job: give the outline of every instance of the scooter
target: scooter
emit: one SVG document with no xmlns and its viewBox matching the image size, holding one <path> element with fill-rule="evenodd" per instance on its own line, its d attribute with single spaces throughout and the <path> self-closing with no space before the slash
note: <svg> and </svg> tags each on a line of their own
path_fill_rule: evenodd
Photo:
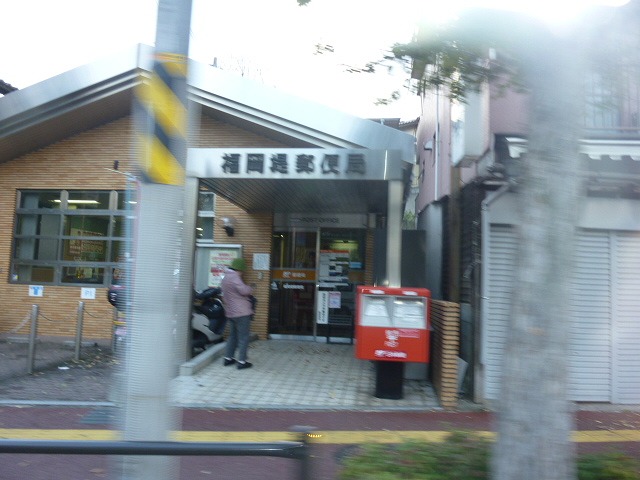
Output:
<svg viewBox="0 0 640 480">
<path fill-rule="evenodd" d="M 221 299 L 221 289 L 216 287 L 206 289 L 201 292 L 194 292 L 194 312 L 192 316 L 191 326 L 192 330 L 192 350 L 194 355 L 200 350 L 205 350 L 208 346 L 217 344 L 223 342 L 223 334 L 226 324 L 226 318 L 224 308 Z"/>
<path fill-rule="evenodd" d="M 226 324 L 226 318 L 221 298 L 221 292 L 220 288 L 215 287 L 206 289 L 200 292 L 194 291 L 193 300 L 193 310 L 191 320 L 191 353 L 193 357 L 210 346 L 223 342 L 223 334 Z M 124 285 L 112 285 L 107 292 L 107 298 L 110 304 L 116 308 L 118 312 L 125 312 L 125 298 Z M 114 345 L 122 343 L 126 334 L 126 323 L 123 316 L 119 314 L 117 322 L 114 319 Z"/>
</svg>

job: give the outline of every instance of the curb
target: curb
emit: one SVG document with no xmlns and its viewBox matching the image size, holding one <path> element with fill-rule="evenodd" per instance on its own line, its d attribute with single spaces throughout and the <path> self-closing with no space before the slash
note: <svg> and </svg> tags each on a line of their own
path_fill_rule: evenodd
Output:
<svg viewBox="0 0 640 480">
<path fill-rule="evenodd" d="M 206 350 L 190 360 L 180 365 L 179 370 L 179 376 L 191 376 L 197 373 L 206 367 L 213 361 L 223 356 L 223 353 L 226 347 L 226 341 L 207 348 Z M 257 341 L 259 338 L 257 334 L 252 334 L 250 338 L 249 342 Z"/>
</svg>

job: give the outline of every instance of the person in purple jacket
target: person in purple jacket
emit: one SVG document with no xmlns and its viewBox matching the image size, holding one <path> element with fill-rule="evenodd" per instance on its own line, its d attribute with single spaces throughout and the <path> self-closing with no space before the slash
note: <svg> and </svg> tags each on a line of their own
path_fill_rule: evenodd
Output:
<svg viewBox="0 0 640 480">
<path fill-rule="evenodd" d="M 227 319 L 230 326 L 230 333 L 227 342 L 223 365 L 228 366 L 237 363 L 237 369 L 244 369 L 252 367 L 252 363 L 247 361 L 247 355 L 250 333 L 250 325 L 253 313 L 252 299 L 253 288 L 245 283 L 242 278 L 242 274 L 246 269 L 246 264 L 243 258 L 237 258 L 232 261 L 221 282 L 222 298 Z M 237 359 L 235 356 L 236 348 L 238 352 Z"/>
</svg>

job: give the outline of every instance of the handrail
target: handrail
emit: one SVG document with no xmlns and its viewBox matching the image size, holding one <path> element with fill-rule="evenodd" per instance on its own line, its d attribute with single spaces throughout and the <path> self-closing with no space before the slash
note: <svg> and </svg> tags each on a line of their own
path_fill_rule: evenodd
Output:
<svg viewBox="0 0 640 480">
<path fill-rule="evenodd" d="M 128 440 L 112 441 L 45 440 L 17 439 L 0 439 L 0 454 L 39 454 L 92 455 L 179 456 L 264 456 L 288 458 L 300 461 L 299 480 L 309 480 L 311 476 L 309 442 L 313 431 L 313 427 L 301 426 L 295 426 L 290 429 L 298 436 L 299 441 L 285 441 L 268 443 L 262 442 L 194 442 Z"/>
<path fill-rule="evenodd" d="M 132 455 L 151 456 L 156 455 L 179 456 L 270 456 L 286 458 L 301 459 L 306 455 L 304 451 L 305 446 L 303 442 L 292 442 L 288 441 L 269 443 L 205 442 L 147 441 L 95 441 L 0 439 L 0 453 L 25 454 L 70 454 L 93 455 L 97 454 L 112 455 Z"/>
</svg>

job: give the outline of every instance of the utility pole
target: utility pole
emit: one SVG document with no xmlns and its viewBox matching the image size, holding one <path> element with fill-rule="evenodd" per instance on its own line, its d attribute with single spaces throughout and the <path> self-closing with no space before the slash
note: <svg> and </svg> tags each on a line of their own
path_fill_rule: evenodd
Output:
<svg viewBox="0 0 640 480">
<path fill-rule="evenodd" d="M 169 441 L 179 425 L 177 411 L 171 406 L 170 381 L 176 374 L 176 337 L 180 337 L 181 325 L 189 321 L 189 310 L 184 306 L 191 298 L 190 265 L 184 265 L 183 249 L 188 238 L 183 223 L 185 167 L 187 151 L 187 77 L 191 0 L 159 0 L 156 41 L 152 72 L 137 89 L 134 111 L 138 136 L 141 140 L 138 151 L 141 182 L 138 189 L 133 240 L 134 250 L 133 272 L 127 272 L 132 293 L 131 305 L 127 314 L 127 334 L 126 377 L 124 381 L 122 431 L 124 440 Z M 122 458 L 120 478 L 140 480 L 168 480 L 177 476 L 177 462 L 174 457 L 134 456 Z"/>
</svg>

